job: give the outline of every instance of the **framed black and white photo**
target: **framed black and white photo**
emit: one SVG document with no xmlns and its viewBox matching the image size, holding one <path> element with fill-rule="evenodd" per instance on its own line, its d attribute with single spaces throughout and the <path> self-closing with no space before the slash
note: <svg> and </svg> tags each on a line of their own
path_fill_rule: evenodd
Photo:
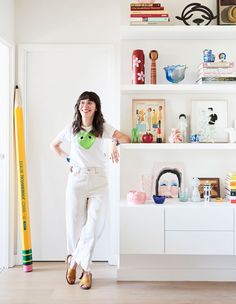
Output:
<svg viewBox="0 0 236 304">
<path fill-rule="evenodd" d="M 192 100 L 191 123 L 191 135 L 198 135 L 201 142 L 227 142 L 228 140 L 227 133 L 226 129 L 227 129 L 227 100 Z"/>
</svg>

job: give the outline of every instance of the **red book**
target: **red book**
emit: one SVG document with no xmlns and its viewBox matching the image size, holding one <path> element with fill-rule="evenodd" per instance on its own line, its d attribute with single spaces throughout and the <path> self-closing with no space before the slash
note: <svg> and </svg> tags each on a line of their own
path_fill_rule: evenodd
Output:
<svg viewBox="0 0 236 304">
<path fill-rule="evenodd" d="M 152 6 L 145 7 L 141 6 L 143 7 L 130 7 L 131 12 L 132 11 L 147 10 L 164 10 L 164 7 L 159 6 L 161 7 L 150 7 Z"/>
</svg>

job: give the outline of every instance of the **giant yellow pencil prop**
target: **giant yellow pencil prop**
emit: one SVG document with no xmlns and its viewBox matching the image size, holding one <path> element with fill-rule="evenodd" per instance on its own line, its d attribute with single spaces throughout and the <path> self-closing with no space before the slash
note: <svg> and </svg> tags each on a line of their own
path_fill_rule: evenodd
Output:
<svg viewBox="0 0 236 304">
<path fill-rule="evenodd" d="M 23 265 L 23 269 L 26 273 L 32 271 L 32 250 L 31 245 L 30 222 L 29 216 L 28 195 L 27 183 L 26 160 L 25 154 L 24 131 L 24 125 L 23 116 L 22 103 L 20 93 L 18 86 L 16 86 L 15 93 L 15 102 L 14 106 L 15 110 L 14 112 L 15 124 L 15 132 L 16 150 L 17 166 L 18 188 L 18 195 L 20 206 L 20 222 L 21 226 L 22 246 Z"/>
</svg>

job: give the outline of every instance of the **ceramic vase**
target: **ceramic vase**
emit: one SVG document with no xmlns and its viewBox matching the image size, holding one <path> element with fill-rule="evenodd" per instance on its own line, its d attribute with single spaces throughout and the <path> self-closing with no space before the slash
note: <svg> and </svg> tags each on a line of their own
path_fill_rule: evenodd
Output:
<svg viewBox="0 0 236 304">
<path fill-rule="evenodd" d="M 145 82 L 145 58 L 143 50 L 137 49 L 139 50 L 134 50 L 132 54 L 132 83 L 135 84 L 144 84 Z"/>
</svg>

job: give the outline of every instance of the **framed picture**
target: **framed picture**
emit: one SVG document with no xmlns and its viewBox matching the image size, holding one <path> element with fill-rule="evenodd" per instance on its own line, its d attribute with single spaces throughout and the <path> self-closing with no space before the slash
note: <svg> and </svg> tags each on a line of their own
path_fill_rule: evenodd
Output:
<svg viewBox="0 0 236 304">
<path fill-rule="evenodd" d="M 146 133 L 151 133 L 153 136 L 153 142 L 165 142 L 165 99 L 132 99 L 132 128 L 136 128 L 138 133 L 138 142 L 142 142 L 142 136 Z"/>
<path fill-rule="evenodd" d="M 228 138 L 226 129 L 227 129 L 227 100 L 192 100 L 191 123 L 191 135 L 195 135 L 195 134 L 199 135 L 199 142 L 227 142 Z"/>
<path fill-rule="evenodd" d="M 199 188 L 199 190 L 201 198 L 204 198 L 204 184 L 208 183 L 210 184 L 212 188 L 211 189 L 211 197 L 213 198 L 220 197 L 220 185 L 219 178 L 199 178 L 200 183 Z"/>
<path fill-rule="evenodd" d="M 217 11 L 218 17 L 217 21 L 219 25 L 236 25 L 236 0 L 217 0 Z"/>
<path fill-rule="evenodd" d="M 179 191 L 183 183 L 183 171 L 184 166 L 182 162 L 157 162 L 154 164 L 153 175 L 153 193 L 169 198 L 178 198 L 179 196 Z"/>
</svg>

